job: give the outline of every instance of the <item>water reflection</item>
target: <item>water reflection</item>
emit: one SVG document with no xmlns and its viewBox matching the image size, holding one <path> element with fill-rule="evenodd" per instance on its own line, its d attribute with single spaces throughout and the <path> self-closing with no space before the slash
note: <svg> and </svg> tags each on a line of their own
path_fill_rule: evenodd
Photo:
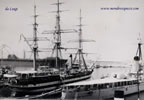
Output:
<svg viewBox="0 0 144 100">
<path fill-rule="evenodd" d="M 126 96 L 125 99 L 126 100 L 138 100 L 138 95 L 137 94 L 133 94 L 133 95 Z M 144 92 L 141 92 L 140 95 L 140 100 L 144 100 Z"/>
</svg>

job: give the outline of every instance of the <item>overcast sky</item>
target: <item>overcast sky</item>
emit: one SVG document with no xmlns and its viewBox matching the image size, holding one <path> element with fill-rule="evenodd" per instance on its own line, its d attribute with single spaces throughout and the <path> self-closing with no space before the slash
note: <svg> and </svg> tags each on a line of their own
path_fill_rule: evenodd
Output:
<svg viewBox="0 0 144 100">
<path fill-rule="evenodd" d="M 83 18 L 82 23 L 84 24 L 83 31 L 83 39 L 89 39 L 97 41 L 93 43 L 83 43 L 84 52 L 93 53 L 87 56 L 89 59 L 98 60 L 108 60 L 123 61 L 132 60 L 136 52 L 139 34 L 140 32 L 142 41 L 144 41 L 144 0 L 59 0 L 65 3 L 59 7 L 63 10 L 67 10 L 61 14 L 61 27 L 64 29 L 78 29 L 77 24 L 80 24 L 78 19 L 79 15 L 79 10 L 82 9 L 82 14 Z M 33 29 L 32 25 L 33 21 L 33 10 L 34 0 L 0 0 L 0 45 L 5 44 L 10 48 L 4 48 L 4 58 L 9 53 L 15 53 L 19 57 L 23 57 L 23 50 L 29 51 L 30 50 L 26 43 L 22 39 L 20 42 L 20 34 L 24 34 L 26 38 L 27 37 L 33 37 Z M 56 14 L 51 12 L 56 10 L 56 6 L 50 5 L 58 1 L 54 0 L 36 0 L 38 18 L 37 21 L 39 25 L 38 28 L 39 33 L 37 34 L 41 37 L 45 37 L 52 38 L 52 35 L 42 35 L 41 33 L 46 30 L 54 30 L 55 25 L 56 21 Z M 76 47 L 79 46 L 75 43 L 67 43 L 67 41 L 77 39 L 78 34 L 72 33 L 67 34 L 62 34 L 62 44 L 67 47 Z M 39 47 L 44 48 L 53 46 L 47 41 L 45 42 L 40 42 Z M 45 52 L 45 53 L 39 55 L 42 57 L 50 56 L 50 54 Z M 17 8 L 14 10 L 6 10 L 6 8 Z M 30 53 L 26 53 L 26 57 L 30 57 Z M 110 9 L 113 8 L 119 8 L 121 9 Z M 107 7 L 107 10 L 102 9 Z M 123 9 L 128 8 L 127 11 Z M 71 52 L 70 50 L 66 52 Z"/>
</svg>

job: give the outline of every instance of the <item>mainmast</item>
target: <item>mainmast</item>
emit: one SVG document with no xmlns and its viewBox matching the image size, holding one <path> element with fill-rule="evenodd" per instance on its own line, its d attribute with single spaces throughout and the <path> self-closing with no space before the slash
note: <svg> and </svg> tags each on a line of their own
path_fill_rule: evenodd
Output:
<svg viewBox="0 0 144 100">
<path fill-rule="evenodd" d="M 60 4 L 61 4 L 63 3 L 59 2 L 59 0 L 56 1 L 58 2 L 54 4 L 57 5 L 57 9 L 56 13 L 57 11 L 56 20 L 56 28 L 55 26 L 56 30 L 54 34 L 55 43 L 53 51 L 54 52 L 55 49 L 56 57 L 56 68 L 58 68 L 58 58 L 61 57 L 61 33 L 60 20 L 60 11 L 61 13 L 60 8 Z M 52 54 L 53 54 L 54 53 L 52 53 Z"/>
<path fill-rule="evenodd" d="M 60 17 L 60 13 L 64 11 L 60 10 L 60 5 L 64 3 L 63 2 L 59 2 L 59 0 L 57 0 L 57 3 L 52 4 L 57 6 L 57 11 L 53 11 L 56 12 L 56 23 L 55 30 L 51 32 L 48 31 L 44 31 L 43 34 L 51 34 L 52 33 L 54 36 L 54 46 L 52 50 L 52 58 L 55 53 L 56 61 L 55 65 L 57 67 L 55 68 L 60 68 L 60 65 L 58 60 L 60 59 L 58 58 L 62 58 L 62 54 L 61 50 L 64 49 L 64 50 L 69 49 L 71 48 L 67 48 L 61 47 L 61 34 L 64 33 L 71 33 L 76 32 L 76 30 L 66 29 L 61 29 L 60 21 L 61 21 Z"/>
<path fill-rule="evenodd" d="M 38 28 L 37 20 L 36 19 L 38 15 L 36 13 L 36 5 L 34 5 L 34 18 L 33 31 L 34 31 L 33 38 L 34 43 L 33 48 L 33 56 L 34 54 L 33 62 L 33 66 L 35 71 L 37 71 L 37 67 L 36 62 L 38 51 L 38 46 L 37 39 L 38 41 L 37 36 L 37 26 Z"/>
</svg>

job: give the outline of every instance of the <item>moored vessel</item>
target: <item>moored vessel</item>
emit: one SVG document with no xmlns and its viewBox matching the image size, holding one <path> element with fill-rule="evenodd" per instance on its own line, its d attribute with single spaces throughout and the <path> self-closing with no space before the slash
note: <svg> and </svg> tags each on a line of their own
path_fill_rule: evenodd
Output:
<svg viewBox="0 0 144 100">
<path fill-rule="evenodd" d="M 57 23 L 56 25 L 56 29 L 53 34 L 55 39 L 55 43 L 52 53 L 53 54 L 55 50 L 55 52 L 56 54 L 54 67 L 50 66 L 37 66 L 37 58 L 38 48 L 37 39 L 38 41 L 37 34 L 37 27 L 38 25 L 36 21 L 37 16 L 36 11 L 36 5 L 34 5 L 34 25 L 33 23 L 34 29 L 34 33 L 33 40 L 34 44 L 32 48 L 33 54 L 34 55 L 33 66 L 34 70 L 30 71 L 16 71 L 13 73 L 6 74 L 4 75 L 5 79 L 5 85 L 8 87 L 4 89 L 6 89 L 9 91 L 11 91 L 10 96 L 14 97 L 23 98 L 40 98 L 47 95 L 49 97 L 56 97 L 53 95 L 60 96 L 61 94 L 61 85 L 78 81 L 83 80 L 89 79 L 90 78 L 93 71 L 92 69 L 87 68 L 87 66 L 84 59 L 82 50 L 81 46 L 78 50 L 78 54 L 80 58 L 79 58 L 81 62 L 75 62 L 76 60 L 75 58 L 73 62 L 72 60 L 72 64 L 69 67 L 71 68 L 67 70 L 66 68 L 68 65 L 61 63 L 61 58 L 59 57 L 61 54 L 61 49 L 65 49 L 62 47 L 61 46 L 61 33 L 63 33 L 63 30 L 61 30 L 60 25 L 60 11 L 59 6 L 61 3 L 59 1 L 56 3 L 57 7 L 57 11 L 56 19 Z"/>
<path fill-rule="evenodd" d="M 113 98 L 116 91 L 122 91 L 124 94 L 124 96 L 134 94 L 138 94 L 138 98 L 139 98 L 140 92 L 144 91 L 144 85 L 143 68 L 144 66 L 142 60 L 142 54 L 141 47 L 142 43 L 138 43 L 138 47 L 136 55 L 134 58 L 135 64 L 132 69 L 133 69 L 132 72 L 128 73 L 128 75 L 121 75 L 121 77 L 118 77 L 118 74 L 115 74 L 114 77 L 109 77 L 101 79 L 92 80 L 88 81 L 84 81 L 75 83 L 68 84 L 64 86 L 63 92 L 62 95 L 62 99 L 77 99 L 75 100 L 90 99 L 88 100 L 95 99 L 102 100 L 104 99 Z"/>
</svg>

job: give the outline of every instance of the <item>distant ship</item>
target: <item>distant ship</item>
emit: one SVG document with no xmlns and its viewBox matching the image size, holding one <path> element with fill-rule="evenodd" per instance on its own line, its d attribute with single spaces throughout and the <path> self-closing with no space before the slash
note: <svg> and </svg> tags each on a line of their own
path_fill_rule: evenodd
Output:
<svg viewBox="0 0 144 100">
<path fill-rule="evenodd" d="M 26 58 L 20 58 L 14 59 L 6 58 L 2 58 L 4 59 L 0 59 L 0 68 L 9 67 L 14 70 L 18 71 L 19 70 L 32 69 L 33 67 L 33 59 L 29 58 L 30 59 Z M 36 65 L 39 66 L 48 66 L 48 65 L 54 68 L 55 66 L 55 59 L 56 61 L 55 57 L 48 57 L 44 58 L 37 58 L 36 61 Z M 63 66 L 67 61 L 67 59 L 60 59 L 60 65 Z"/>
<path fill-rule="evenodd" d="M 37 15 L 36 14 L 36 4 L 34 7 L 34 25 L 33 23 L 34 29 L 34 39 L 33 37 L 34 45 L 32 49 L 34 54 L 34 57 L 33 64 L 34 70 L 32 71 L 17 71 L 14 73 L 4 74 L 5 81 L 5 85 L 7 86 L 6 90 L 11 91 L 11 92 L 10 96 L 14 97 L 18 97 L 23 98 L 23 97 L 30 98 L 39 98 L 46 95 L 49 97 L 54 97 L 60 95 L 61 95 L 62 90 L 61 89 L 61 85 L 87 79 L 91 78 L 91 75 L 93 71 L 93 69 L 87 67 L 86 63 L 84 59 L 81 44 L 82 41 L 81 36 L 82 32 L 81 31 L 81 22 L 80 25 L 80 29 L 79 33 L 80 35 L 79 42 L 79 46 L 78 51 L 76 55 L 75 59 L 72 59 L 72 55 L 70 55 L 71 59 L 71 64 L 69 65 L 61 63 L 61 59 L 59 56 L 61 52 L 61 49 L 63 49 L 61 46 L 61 35 L 62 31 L 60 28 L 60 11 L 59 6 L 61 3 L 59 1 L 56 3 L 57 7 L 57 11 L 56 22 L 57 20 L 56 29 L 54 33 L 53 33 L 55 36 L 55 42 L 54 49 L 56 54 L 54 67 L 49 66 L 51 65 L 45 66 L 38 66 L 36 65 L 37 59 L 38 46 L 37 41 L 37 26 L 38 24 L 36 22 Z M 79 60 L 77 60 L 77 55 L 79 56 Z M 52 53 L 54 52 L 53 50 Z"/>
<path fill-rule="evenodd" d="M 144 91 L 144 83 L 143 78 L 144 80 L 143 73 L 143 68 L 144 66 L 142 60 L 142 54 L 141 47 L 142 43 L 138 43 L 138 47 L 137 52 L 135 58 L 134 56 L 135 65 L 132 71 L 127 75 L 123 75 L 120 77 L 118 77 L 117 73 L 114 77 L 110 77 L 106 78 L 93 80 L 87 81 L 78 82 L 65 85 L 63 89 L 62 98 L 63 99 L 70 100 L 68 99 L 81 100 L 85 99 L 89 100 L 96 99 L 101 100 L 110 98 L 114 98 L 114 95 L 118 93 L 120 90 L 122 94 L 123 93 L 124 96 L 129 95 L 136 93 L 138 94 L 138 98 L 141 91 Z M 120 96 L 120 93 L 119 94 Z"/>
</svg>

